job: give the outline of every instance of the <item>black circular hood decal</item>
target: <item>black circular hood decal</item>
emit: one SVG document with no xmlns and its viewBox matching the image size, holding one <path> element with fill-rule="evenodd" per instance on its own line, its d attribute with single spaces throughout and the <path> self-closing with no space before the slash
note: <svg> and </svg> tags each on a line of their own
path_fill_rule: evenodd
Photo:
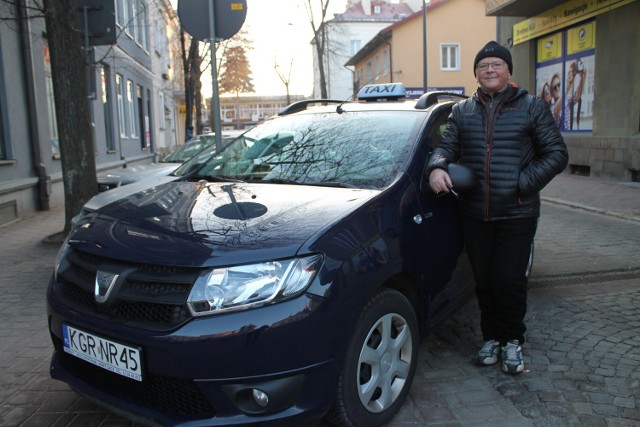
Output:
<svg viewBox="0 0 640 427">
<path fill-rule="evenodd" d="M 245 220 L 257 218 L 265 214 L 268 210 L 266 206 L 262 204 L 253 202 L 240 202 L 236 203 L 231 203 L 220 206 L 213 211 L 214 215 L 221 218 L 233 220 Z"/>
</svg>

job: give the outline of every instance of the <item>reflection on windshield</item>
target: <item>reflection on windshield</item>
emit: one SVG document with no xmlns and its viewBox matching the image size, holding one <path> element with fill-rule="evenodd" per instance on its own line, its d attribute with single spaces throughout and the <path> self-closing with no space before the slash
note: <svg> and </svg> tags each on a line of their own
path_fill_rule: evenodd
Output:
<svg viewBox="0 0 640 427">
<path fill-rule="evenodd" d="M 388 186 L 403 169 L 412 151 L 420 115 L 406 112 L 391 115 L 388 111 L 380 114 L 374 112 L 316 115 L 306 115 L 283 117 L 267 122 L 251 130 L 210 159 L 207 164 L 198 171 L 196 179 L 251 180 L 337 185 L 361 188 L 382 188 Z"/>
<path fill-rule="evenodd" d="M 195 155 L 215 141 L 214 136 L 199 136 L 183 144 L 177 149 L 162 159 L 162 162 L 182 163 L 187 160 L 191 159 Z"/>
</svg>

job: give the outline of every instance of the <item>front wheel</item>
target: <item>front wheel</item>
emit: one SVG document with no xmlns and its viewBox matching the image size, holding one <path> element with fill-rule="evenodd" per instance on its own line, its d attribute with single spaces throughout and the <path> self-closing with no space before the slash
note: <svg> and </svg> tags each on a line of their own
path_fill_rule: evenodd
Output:
<svg viewBox="0 0 640 427">
<path fill-rule="evenodd" d="M 385 289 L 378 292 L 369 302 L 363 311 L 357 324 L 346 354 L 334 403 L 326 418 L 332 424 L 340 426 L 380 426 L 389 421 L 400 409 L 409 391 L 416 370 L 418 346 L 418 330 L 416 314 L 411 304 L 406 297 L 399 292 L 391 289 Z"/>
</svg>

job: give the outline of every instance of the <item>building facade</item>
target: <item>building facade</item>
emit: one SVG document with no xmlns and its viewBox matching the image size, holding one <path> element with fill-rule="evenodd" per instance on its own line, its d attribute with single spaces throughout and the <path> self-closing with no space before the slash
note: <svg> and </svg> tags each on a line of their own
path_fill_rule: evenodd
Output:
<svg viewBox="0 0 640 427">
<path fill-rule="evenodd" d="M 320 34 L 324 34 L 325 44 L 324 68 L 327 90 L 327 97 L 331 99 L 347 99 L 353 95 L 355 91 L 353 84 L 353 67 L 346 67 L 345 63 L 382 29 L 393 23 L 401 20 L 418 10 L 420 0 L 395 0 L 348 0 L 345 13 L 335 14 L 333 19 L 326 21 L 321 27 Z M 314 70 L 314 98 L 320 98 L 320 77 L 317 53 L 314 46 L 313 52 Z M 315 39 L 311 44 L 315 46 Z"/>
<path fill-rule="evenodd" d="M 89 90 L 97 171 L 107 170 L 138 162 L 150 162 L 163 152 L 182 142 L 177 116 L 183 92 L 180 56 L 175 32 L 178 27 L 176 15 L 168 0 L 102 0 L 98 8 L 88 8 L 94 13 L 88 21 L 92 25 L 102 23 L 115 40 L 100 41 L 91 51 L 91 63 L 88 67 Z M 50 60 L 44 22 L 33 0 L 19 0 L 14 4 L 0 1 L 0 74 L 0 225 L 32 212 L 63 204 L 63 189 Z M 91 26 L 90 34 L 99 33 Z M 79 1 L 81 8 L 86 3 Z"/>
<path fill-rule="evenodd" d="M 431 90 L 443 90 L 469 95 L 476 90 L 477 84 L 473 71 L 474 59 L 476 54 L 485 43 L 496 38 L 496 18 L 484 14 L 484 2 L 477 0 L 431 0 L 424 14 L 421 10 L 383 29 L 349 60 L 345 64 L 354 67 L 354 87 L 359 88 L 369 83 L 380 83 L 401 82 L 406 86 L 410 97 L 418 98 L 424 92 L 425 84 Z M 423 69 L 423 59 L 425 55 L 423 39 L 426 28 L 426 46 L 427 70 L 426 77 Z M 457 22 L 473 22 L 473 32 L 467 25 L 451 25 Z M 423 17 L 426 17 L 426 27 L 424 23 Z"/>
<path fill-rule="evenodd" d="M 640 181 L 640 55 L 640 34 L 637 30 L 640 19 L 640 0 L 600 0 L 593 2 L 558 0 L 486 0 L 486 15 L 499 17 L 498 37 L 501 44 L 510 48 L 514 62 L 514 78 L 529 90 L 545 97 L 548 90 L 551 95 L 548 99 L 569 148 L 569 172 L 582 175 L 591 175 L 618 181 Z"/>
<path fill-rule="evenodd" d="M 276 115 L 288 105 L 295 102 L 305 99 L 305 97 L 301 95 L 279 96 L 261 96 L 240 95 L 236 96 L 220 96 L 220 101 L 221 130 L 241 130 L 248 129 Z M 209 98 L 208 105 L 211 105 Z"/>
</svg>

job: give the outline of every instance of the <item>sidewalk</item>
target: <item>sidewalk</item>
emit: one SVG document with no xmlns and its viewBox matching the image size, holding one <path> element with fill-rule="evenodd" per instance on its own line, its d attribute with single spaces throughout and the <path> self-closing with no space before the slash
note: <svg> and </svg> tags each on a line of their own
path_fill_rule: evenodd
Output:
<svg viewBox="0 0 640 427">
<path fill-rule="evenodd" d="M 586 210 L 596 213 L 608 215 L 640 222 L 640 183 L 606 181 L 606 180 L 563 173 L 554 178 L 541 193 L 542 201 Z"/>
</svg>

